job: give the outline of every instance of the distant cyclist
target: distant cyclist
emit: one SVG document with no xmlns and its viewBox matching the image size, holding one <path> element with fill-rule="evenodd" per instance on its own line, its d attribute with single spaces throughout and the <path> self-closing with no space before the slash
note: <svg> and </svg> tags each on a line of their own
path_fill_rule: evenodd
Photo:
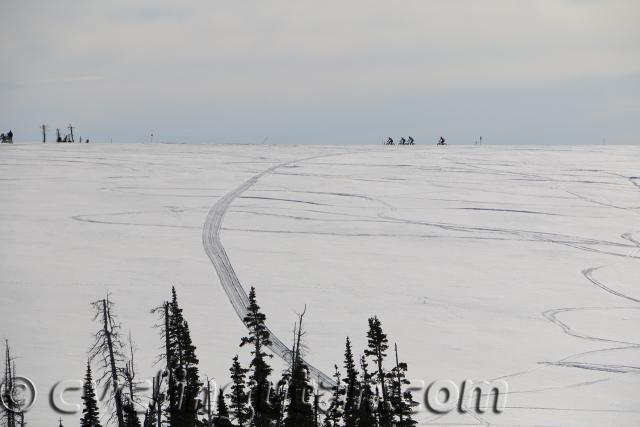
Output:
<svg viewBox="0 0 640 427">
<path fill-rule="evenodd" d="M 399 142 L 399 145 L 405 145 L 406 143 L 406 139 L 403 137 L 402 137 Z"/>
<path fill-rule="evenodd" d="M 386 142 L 386 145 L 394 145 L 394 142 L 392 138 L 390 137 L 389 137 Z"/>
<path fill-rule="evenodd" d="M 414 140 L 410 135 L 408 138 L 408 144 L 410 145 L 414 145 Z"/>
<path fill-rule="evenodd" d="M 447 145 L 444 138 L 441 136 L 437 145 Z"/>
</svg>

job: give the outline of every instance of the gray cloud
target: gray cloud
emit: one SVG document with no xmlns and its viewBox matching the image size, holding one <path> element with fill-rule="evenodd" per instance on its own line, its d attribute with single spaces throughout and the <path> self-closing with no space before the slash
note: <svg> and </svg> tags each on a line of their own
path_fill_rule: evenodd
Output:
<svg viewBox="0 0 640 427">
<path fill-rule="evenodd" d="M 270 140 L 290 142 L 294 133 L 318 143 L 340 131 L 352 142 L 371 132 L 387 134 L 410 126 L 415 134 L 453 129 L 465 136 L 487 131 L 499 142 L 531 142 L 501 123 L 500 115 L 509 116 L 513 107 L 502 102 L 518 103 L 523 118 L 535 115 L 542 127 L 558 119 L 541 108 L 532 109 L 541 93 L 547 96 L 543 102 L 574 118 L 578 104 L 606 102 L 606 106 L 573 125 L 624 135 L 624 142 L 637 142 L 640 134 L 630 116 L 639 112 L 630 99 L 639 95 L 640 57 L 640 3 L 633 1 L 508 1 L 443 0 L 388 2 L 353 1 L 235 2 L 146 0 L 126 2 L 4 0 L 0 7 L 5 22 L 0 28 L 0 55 L 12 64 L 0 71 L 1 116 L 29 135 L 37 135 L 36 121 L 73 121 L 90 132 L 133 138 L 160 127 L 171 139 L 187 135 L 186 131 L 173 135 L 168 121 L 175 117 L 175 129 L 189 129 L 188 139 L 201 142 L 211 137 L 200 129 L 211 129 L 222 139 L 249 141 L 262 134 L 276 135 Z M 475 104 L 494 114 L 479 126 L 466 108 Z M 582 130 L 567 134 L 567 143 L 584 143 Z M 308 127 L 321 129 L 320 136 L 304 135 Z M 429 111 L 429 124 L 419 118 Z"/>
</svg>

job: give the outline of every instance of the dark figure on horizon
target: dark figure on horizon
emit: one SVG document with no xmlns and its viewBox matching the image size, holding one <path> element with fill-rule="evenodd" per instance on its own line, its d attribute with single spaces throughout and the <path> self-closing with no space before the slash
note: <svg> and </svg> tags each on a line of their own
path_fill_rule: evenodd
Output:
<svg viewBox="0 0 640 427">
<path fill-rule="evenodd" d="M 385 145 L 394 145 L 393 139 L 390 137 L 389 137 L 386 142 Z"/>
<path fill-rule="evenodd" d="M 447 145 L 444 138 L 441 136 L 437 145 Z"/>
<path fill-rule="evenodd" d="M 10 144 L 14 143 L 13 142 L 13 133 L 10 129 L 6 136 L 7 139 Z"/>
<path fill-rule="evenodd" d="M 414 143 L 414 139 L 410 136 L 408 138 L 408 145 L 415 145 Z"/>
<path fill-rule="evenodd" d="M 406 144 L 406 140 L 403 136 L 400 140 L 399 145 L 404 145 Z"/>
</svg>

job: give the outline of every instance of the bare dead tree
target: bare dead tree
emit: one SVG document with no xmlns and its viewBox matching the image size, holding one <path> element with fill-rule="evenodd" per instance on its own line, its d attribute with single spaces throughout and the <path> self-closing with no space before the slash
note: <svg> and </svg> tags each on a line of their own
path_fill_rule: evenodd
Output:
<svg viewBox="0 0 640 427">
<path fill-rule="evenodd" d="M 214 426 L 214 420 L 212 408 L 211 389 L 211 381 L 208 376 L 206 379 L 206 403 L 207 419 L 207 423 L 206 425 L 210 427 Z"/>
<path fill-rule="evenodd" d="M 303 322 L 303 318 L 306 313 L 307 307 L 305 303 L 304 309 L 302 313 L 298 314 L 298 318 L 297 333 L 294 327 L 294 334 L 295 340 L 293 352 L 293 368 L 295 368 L 291 370 L 295 372 L 296 364 L 301 361 L 303 357 L 303 353 L 307 350 L 302 343 L 302 337 L 306 334 L 304 331 L 302 326 Z"/>
<path fill-rule="evenodd" d="M 70 124 L 68 127 L 68 128 L 70 131 L 70 135 L 71 141 L 69 142 L 75 142 L 74 140 L 74 136 L 73 131 L 75 127 Z"/>
<path fill-rule="evenodd" d="M 140 401 L 136 393 L 136 388 L 139 384 L 136 380 L 136 375 L 134 359 L 134 353 L 136 348 L 131 335 L 130 331 L 128 337 L 128 342 L 130 353 L 130 359 L 126 362 L 123 374 L 124 374 L 125 386 L 127 387 L 128 393 L 126 405 L 126 416 L 129 425 L 133 425 L 131 419 L 132 418 L 137 418 L 136 405 L 140 405 Z"/>
<path fill-rule="evenodd" d="M 172 350 L 170 329 L 169 325 L 170 319 L 169 306 L 169 302 L 165 302 L 160 306 L 150 311 L 159 317 L 159 323 L 153 326 L 160 329 L 161 338 L 163 339 L 163 350 L 158 356 L 155 363 L 158 364 L 164 360 L 164 369 L 155 377 L 153 385 L 153 395 L 152 399 L 153 411 L 157 418 L 157 425 L 161 427 L 164 404 L 168 404 L 167 412 L 172 415 L 175 411 L 175 401 L 169 397 L 169 391 L 171 387 L 175 387 L 175 379 L 172 373 L 172 366 L 174 354 Z M 167 392 L 162 392 L 163 385 Z"/>
<path fill-rule="evenodd" d="M 109 294 L 107 298 L 93 302 L 92 305 L 95 311 L 94 320 L 100 323 L 101 327 L 95 334 L 95 341 L 89 352 L 90 360 L 97 359 L 103 372 L 102 376 L 96 381 L 99 383 L 106 382 L 111 385 L 110 390 L 109 402 L 112 406 L 113 410 L 109 420 L 115 418 L 117 422 L 117 427 L 124 427 L 125 423 L 124 419 L 123 408 L 122 389 L 120 385 L 120 380 L 122 372 L 120 367 L 124 362 L 125 358 L 123 354 L 124 348 L 120 338 L 120 325 L 117 321 L 113 312 L 113 304 L 109 299 Z"/>
</svg>

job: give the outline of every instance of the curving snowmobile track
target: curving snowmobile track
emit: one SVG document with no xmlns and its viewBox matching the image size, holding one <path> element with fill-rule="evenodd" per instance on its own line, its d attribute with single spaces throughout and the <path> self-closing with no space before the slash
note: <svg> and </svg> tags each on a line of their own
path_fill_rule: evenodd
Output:
<svg viewBox="0 0 640 427">
<path fill-rule="evenodd" d="M 220 238 L 220 231 L 223 218 L 232 202 L 243 193 L 255 184 L 263 176 L 270 173 L 279 168 L 295 163 L 320 157 L 325 157 L 329 155 L 322 155 L 295 160 L 275 165 L 252 177 L 236 188 L 223 196 L 211 207 L 204 223 L 202 237 L 204 249 L 216 271 L 222 286 L 239 318 L 243 320 L 246 314 L 249 303 L 247 292 L 243 287 L 228 257 Z M 291 360 L 292 351 L 269 329 L 270 337 L 272 343 L 269 347 L 272 352 L 287 362 Z M 318 369 L 305 362 L 307 366 L 312 379 L 317 379 L 320 384 L 325 387 L 331 387 L 335 385 L 333 379 Z"/>
</svg>

